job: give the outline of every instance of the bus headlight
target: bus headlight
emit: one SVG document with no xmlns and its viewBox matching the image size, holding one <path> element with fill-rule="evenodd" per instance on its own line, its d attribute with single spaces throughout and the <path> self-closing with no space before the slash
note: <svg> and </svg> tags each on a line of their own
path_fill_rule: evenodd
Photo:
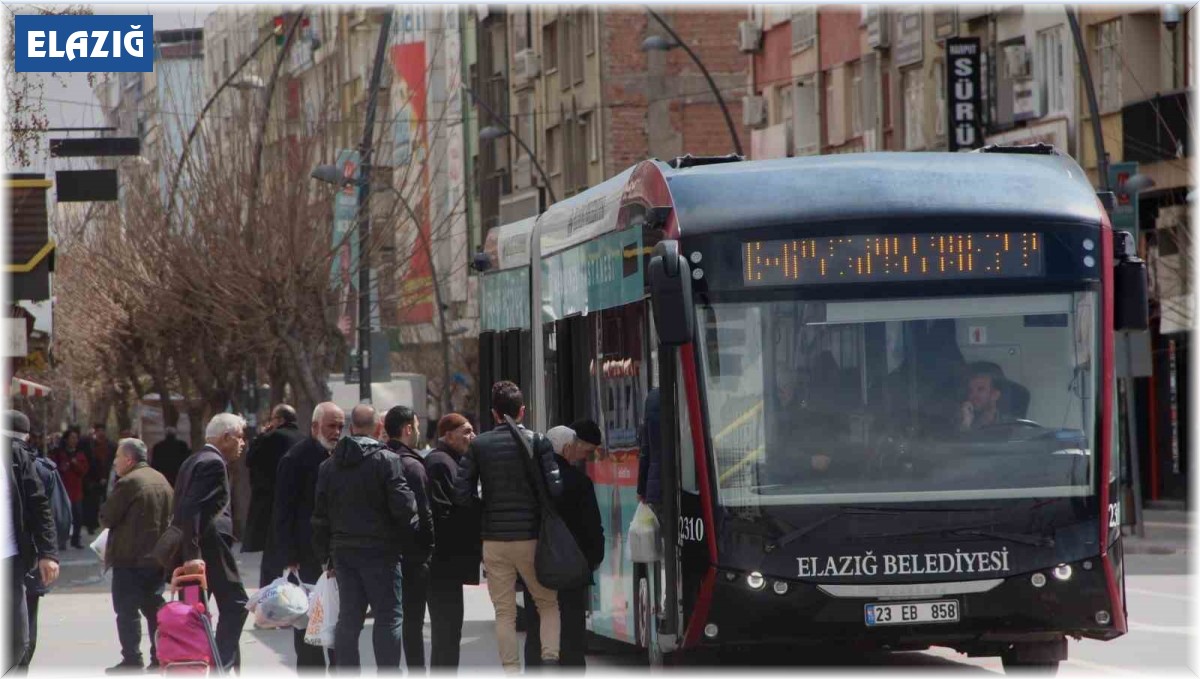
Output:
<svg viewBox="0 0 1200 679">
<path fill-rule="evenodd" d="M 1072 567 L 1067 564 L 1059 564 L 1053 571 L 1055 578 L 1061 581 L 1065 581 L 1070 579 L 1072 575 Z"/>
<path fill-rule="evenodd" d="M 1095 617 L 1096 622 L 1101 625 L 1108 625 L 1111 621 L 1111 617 L 1108 611 L 1104 610 L 1099 610 L 1101 611 L 1096 612 Z"/>
<path fill-rule="evenodd" d="M 746 579 L 747 585 L 754 590 L 761 590 L 765 585 L 765 579 L 760 572 L 751 572 Z"/>
<path fill-rule="evenodd" d="M 711 639 L 715 639 L 718 635 L 719 630 L 717 625 L 712 623 L 708 623 L 704 629 L 705 636 Z"/>
<path fill-rule="evenodd" d="M 1039 572 L 1040 573 L 1034 573 L 1031 577 L 1031 583 L 1035 588 L 1039 588 L 1044 587 L 1046 583 L 1046 579 L 1045 575 Z"/>
<path fill-rule="evenodd" d="M 773 584 L 773 591 L 778 595 L 783 595 L 787 593 L 789 588 L 788 583 L 783 581 L 775 581 Z"/>
</svg>

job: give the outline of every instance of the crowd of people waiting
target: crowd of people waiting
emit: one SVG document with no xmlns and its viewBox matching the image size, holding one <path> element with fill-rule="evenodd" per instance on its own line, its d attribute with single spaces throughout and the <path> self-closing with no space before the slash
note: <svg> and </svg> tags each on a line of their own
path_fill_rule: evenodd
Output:
<svg viewBox="0 0 1200 679">
<path fill-rule="evenodd" d="M 481 562 L 494 608 L 499 659 L 506 673 L 519 673 L 522 667 L 517 632 L 517 588 L 524 587 L 529 617 L 525 665 L 583 666 L 586 653 L 586 586 L 556 591 L 540 584 L 534 564 L 544 497 L 551 499 L 593 572 L 604 557 L 604 536 L 592 481 L 575 466 L 602 444 L 599 426 L 587 419 L 537 436 L 519 424 L 526 413 L 520 389 L 513 382 L 498 382 L 491 390 L 493 429 L 478 435 L 468 417 L 453 412 L 439 419 L 431 446 L 422 446 L 421 419 L 411 407 L 399 404 L 382 413 L 362 403 L 347 413 L 331 401 L 316 405 L 306 437 L 294 408 L 283 403 L 274 408 L 269 426 L 247 446 L 247 422 L 237 414 L 219 413 L 206 425 L 204 446 L 192 452 L 172 431 L 152 449 L 126 432 L 114 447 L 99 424 L 83 443 L 75 430 L 66 431 L 48 458 L 56 466 L 71 507 L 70 545 L 80 549 L 81 529 L 109 528 L 104 567 L 112 569 L 112 594 L 122 658 L 109 674 L 155 670 L 155 612 L 161 605 L 167 574 L 158 552 L 163 535 L 173 526 L 182 535 L 179 562 L 198 557 L 206 563 L 208 589 L 218 613 L 215 640 L 220 664 L 227 670 L 241 668 L 240 639 L 246 622 L 248 598 L 236 557 L 229 466 L 245 453 L 252 491 L 247 523 L 241 538 L 243 551 L 263 551 L 258 585 L 262 588 L 285 572 L 311 585 L 323 574 L 336 579 L 341 604 L 332 649 L 306 644 L 304 630 L 294 631 L 295 663 L 299 672 L 359 667 L 359 640 L 369 608 L 374 617 L 373 649 L 380 671 L 427 672 L 423 631 L 426 609 L 431 622 L 429 670 L 454 670 L 458 666 L 464 616 L 464 585 L 479 585 Z M 4 522 L 4 559 L 13 574 L 13 636 L 9 666 L 28 667 L 36 644 L 37 597 L 57 579 L 59 558 L 69 536 L 57 532 L 50 501 L 52 481 L 39 479 L 36 459 L 46 456 L 30 443 L 28 417 L 8 410 L 5 427 L 9 474 L 3 487 L 14 520 Z M 141 617 L 146 619 L 151 642 L 148 669 L 141 651 Z"/>
</svg>

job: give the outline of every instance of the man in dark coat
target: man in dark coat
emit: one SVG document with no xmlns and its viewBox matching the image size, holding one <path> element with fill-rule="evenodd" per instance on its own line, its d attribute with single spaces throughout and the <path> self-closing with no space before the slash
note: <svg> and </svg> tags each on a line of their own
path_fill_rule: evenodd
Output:
<svg viewBox="0 0 1200 679">
<path fill-rule="evenodd" d="M 4 478 L 0 482 L 0 505 L 7 503 L 8 516 L 0 520 L 0 557 L 10 580 L 9 590 L 10 622 L 8 656 L 1 669 L 6 673 L 26 658 L 31 629 L 25 587 L 25 574 L 36 566 L 44 586 L 50 586 L 59 576 L 59 562 L 57 537 L 49 499 L 34 467 L 33 451 L 26 444 L 29 431 L 29 420 L 22 412 L 10 410 L 5 413 L 3 451 Z"/>
<path fill-rule="evenodd" d="M 436 539 L 430 569 L 428 606 L 431 623 L 431 652 L 430 667 L 441 671 L 459 666 L 464 609 L 463 584 L 479 584 L 479 566 L 482 559 L 480 536 L 480 514 L 477 507 L 459 507 L 454 505 L 454 483 L 459 461 L 475 438 L 474 428 L 463 415 L 452 413 L 442 417 L 437 426 L 437 438 L 434 448 L 424 460 L 429 480 L 429 501 L 432 509 Z"/>
<path fill-rule="evenodd" d="M 99 517 L 99 508 L 106 498 L 111 467 L 115 453 L 115 448 L 107 437 L 104 423 L 95 423 L 93 427 L 93 434 L 83 445 L 89 459 L 89 467 L 84 480 L 83 513 L 82 525 L 87 528 L 90 535 L 96 534 L 100 530 Z"/>
<path fill-rule="evenodd" d="M 277 469 L 284 454 L 304 439 L 304 435 L 298 428 L 296 410 L 288 404 L 279 404 L 272 410 L 271 431 L 257 441 L 247 454 L 246 464 L 249 472 L 252 491 L 243 544 L 243 552 L 264 551 L 260 569 L 260 587 L 265 587 L 278 578 L 286 565 L 285 560 L 273 544 L 271 525 L 272 508 L 275 495 Z"/>
<path fill-rule="evenodd" d="M 190 451 L 186 443 L 178 439 L 176 429 L 171 427 L 166 429 L 165 438 L 157 443 L 152 447 L 150 458 L 150 466 L 161 473 L 173 487 L 180 467 L 185 459 L 189 456 Z"/>
<path fill-rule="evenodd" d="M 397 672 L 401 659 L 403 618 L 401 557 L 403 545 L 414 538 L 418 524 L 416 500 L 406 481 L 400 457 L 372 437 L 379 425 L 373 408 L 360 404 L 351 411 L 351 436 L 340 439 L 331 456 L 320 465 L 312 522 L 314 550 L 321 564 L 331 564 L 337 579 L 340 609 L 335 631 L 335 646 L 338 667 L 360 667 L 359 640 L 368 604 L 375 613 L 373 640 L 377 668 L 382 672 Z"/>
<path fill-rule="evenodd" d="M 219 613 L 215 636 L 221 663 L 227 669 L 240 667 L 239 641 L 248 612 L 245 607 L 248 599 L 232 548 L 235 541 L 231 508 L 231 492 L 228 465 L 240 457 L 244 448 L 245 419 L 235 414 L 221 413 L 212 418 L 206 429 L 206 445 L 189 456 L 179 470 L 175 492 L 175 508 L 173 524 L 182 529 L 185 537 L 183 560 L 195 557 L 191 543 L 198 527 L 200 556 L 206 563 L 209 590 L 216 600 Z"/>
<path fill-rule="evenodd" d="M 639 466 L 637 484 L 637 494 L 639 501 L 649 504 L 657 514 L 661 501 L 661 397 L 659 388 L 655 387 L 648 392 L 645 400 L 644 421 L 639 433 Z"/>
<path fill-rule="evenodd" d="M 144 672 L 141 648 L 141 616 L 146 617 L 150 641 L 151 667 L 158 667 L 156 640 L 156 614 L 163 601 L 164 579 L 162 569 L 153 555 L 154 546 L 170 524 L 173 494 L 171 486 L 163 475 L 147 465 L 148 452 L 144 443 L 135 437 L 119 440 L 113 466 L 119 479 L 100 511 L 101 526 L 110 530 L 105 553 L 105 565 L 112 568 L 112 596 L 122 657 L 120 664 L 106 670 L 111 674 Z"/>
<path fill-rule="evenodd" d="M 317 405 L 313 413 L 310 437 L 298 443 L 285 454 L 278 464 L 274 501 L 272 538 L 274 546 L 287 567 L 297 572 L 302 582 L 315 585 L 323 569 L 313 547 L 312 521 L 319 469 L 341 437 L 345 422 L 344 411 L 334 403 L 326 402 Z M 305 629 L 294 629 L 293 633 L 297 668 L 326 668 L 325 649 L 304 642 Z M 336 652 L 329 648 L 329 665 L 336 665 Z"/>
<path fill-rule="evenodd" d="M 598 568 L 604 557 L 605 547 L 604 532 L 593 482 L 577 465 L 585 463 L 602 443 L 601 433 L 596 423 L 587 419 L 575 421 L 570 427 L 556 427 L 546 434 L 556 448 L 555 458 L 562 476 L 563 492 L 555 503 L 558 512 L 571 532 L 593 571 Z M 589 608 L 588 586 L 558 590 L 561 632 L 559 665 L 584 668 L 587 648 L 586 614 Z M 528 606 L 529 624 L 525 645 L 526 665 L 537 665 L 537 650 L 540 646 L 539 618 L 536 606 Z M 564 430 L 567 435 L 556 441 L 556 430 Z"/>
<path fill-rule="evenodd" d="M 420 440 L 420 422 L 412 408 L 401 405 L 390 409 L 384 417 L 384 427 L 388 438 L 387 446 L 400 457 L 406 481 L 416 500 L 418 517 L 418 533 L 404 546 L 402 558 L 404 623 L 403 628 L 403 644 L 409 673 L 418 672 L 425 674 L 425 661 L 423 631 L 430 573 L 430 559 L 435 541 L 435 530 L 428 495 L 428 479 L 423 459 L 413 448 Z"/>
<path fill-rule="evenodd" d="M 469 506 L 477 500 L 477 485 L 482 484 L 482 509 L 481 536 L 489 592 L 495 611 L 498 651 L 506 673 L 520 672 L 520 652 L 515 624 L 517 612 L 515 584 L 519 574 L 541 611 L 542 660 L 557 663 L 559 656 L 559 617 L 556 593 L 537 582 L 534 564 L 541 515 L 538 496 L 530 482 L 529 465 L 539 464 L 551 498 L 556 498 L 563 492 L 560 475 L 550 442 L 539 438 L 535 451 L 538 459 L 531 462 L 505 422 L 505 415 L 519 423 L 526 412 L 519 386 L 506 380 L 493 385 L 491 399 L 493 417 L 498 427 L 475 438 L 461 460 L 455 484 L 455 504 Z M 532 433 L 520 426 L 518 435 L 532 438 Z"/>
</svg>

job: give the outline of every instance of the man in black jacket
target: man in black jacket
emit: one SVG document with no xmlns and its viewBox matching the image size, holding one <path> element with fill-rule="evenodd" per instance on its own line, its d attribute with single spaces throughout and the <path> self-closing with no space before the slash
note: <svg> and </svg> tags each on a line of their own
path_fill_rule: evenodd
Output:
<svg viewBox="0 0 1200 679">
<path fill-rule="evenodd" d="M 57 579 L 59 571 L 56 531 L 48 497 L 34 467 L 33 452 L 25 443 L 29 430 L 29 419 L 22 413 L 10 410 L 6 412 L 4 427 L 3 458 L 5 473 L 0 483 L 0 504 L 7 503 L 9 515 L 0 521 L 0 557 L 10 579 L 9 600 L 11 606 L 9 655 L 1 665 L 6 673 L 25 659 L 30 637 L 29 619 L 25 589 L 25 573 L 37 566 L 43 585 L 48 586 Z"/>
<path fill-rule="evenodd" d="M 588 419 L 581 419 L 567 427 L 555 427 L 546 434 L 556 449 L 555 458 L 562 476 L 563 493 L 556 502 L 556 508 L 588 562 L 591 571 L 595 571 L 604 558 L 605 546 L 604 532 L 593 482 L 577 465 L 588 460 L 602 443 L 601 433 L 596 423 Z M 589 607 L 587 585 L 576 588 L 558 590 L 561 632 L 559 665 L 584 668 L 587 649 L 586 614 Z M 525 644 L 527 665 L 541 664 L 533 660 L 540 643 L 538 611 L 535 606 L 528 606 L 529 626 Z M 557 430 L 565 435 L 560 438 L 556 436 Z"/>
<path fill-rule="evenodd" d="M 257 441 L 247 453 L 246 465 L 249 473 L 252 492 L 243 542 L 243 552 L 264 551 L 260 566 L 260 587 L 265 587 L 279 577 L 286 564 L 285 560 L 273 543 L 271 536 L 272 507 L 274 498 L 278 465 L 284 454 L 305 438 L 297 425 L 297 414 L 289 404 L 279 404 L 273 409 L 271 423 L 272 430 Z"/>
<path fill-rule="evenodd" d="M 404 546 L 402 559 L 404 624 L 403 629 L 403 644 L 409 672 L 425 673 L 425 662 L 423 630 L 430 574 L 430 559 L 435 541 L 434 523 L 428 496 L 428 479 L 423 459 L 413 449 L 420 439 L 419 420 L 412 408 L 400 405 L 390 409 L 384 417 L 384 427 L 388 437 L 387 446 L 400 457 L 406 481 L 416 500 L 419 524 L 418 531 L 413 540 Z"/>
<path fill-rule="evenodd" d="M 458 667 L 464 614 L 463 584 L 479 585 L 479 566 L 482 559 L 480 537 L 480 516 L 477 507 L 459 507 L 454 505 L 454 483 L 459 460 L 475 437 L 474 427 L 462 414 L 450 413 L 440 419 L 437 426 L 437 439 L 433 449 L 424 460 L 429 480 L 429 499 L 434 518 L 436 540 L 431 561 L 428 605 L 431 624 L 431 648 L 430 667 L 442 670 Z"/>
<path fill-rule="evenodd" d="M 413 539 L 418 527 L 417 502 L 404 477 L 401 458 L 370 436 L 378 429 L 374 408 L 360 404 L 351 411 L 351 435 L 338 442 L 330 459 L 325 460 L 319 469 L 312 524 L 314 549 L 321 564 L 331 563 L 338 585 L 340 609 L 335 631 L 335 648 L 338 666 L 358 667 L 360 663 L 358 645 L 368 603 L 375 614 L 373 640 L 377 667 L 382 671 L 399 670 L 403 624 L 401 552 L 404 544 Z"/>
<path fill-rule="evenodd" d="M 164 475 L 170 484 L 174 487 L 178 472 L 184 460 L 189 456 L 190 452 L 187 444 L 177 438 L 176 428 L 170 427 L 166 429 L 165 438 L 154 445 L 151 450 L 150 461 L 150 466 Z"/>
<path fill-rule="evenodd" d="M 503 418 L 507 415 L 519 423 L 526 413 L 521 392 L 517 385 L 507 380 L 493 385 L 491 399 L 493 417 L 498 427 L 476 438 L 461 459 L 455 486 L 455 502 L 469 507 L 476 499 L 477 484 L 482 483 L 482 523 L 483 557 L 489 592 L 495 611 L 497 643 L 502 664 L 506 673 L 518 673 L 521 667 L 516 627 L 516 580 L 519 574 L 541 611 L 541 659 L 557 663 L 559 656 L 559 615 L 556 593 L 537 582 L 534 564 L 541 514 L 536 490 L 531 484 L 530 468 L 539 464 L 550 498 L 557 498 L 563 490 L 552 446 L 544 439 L 537 439 L 537 460 L 529 460 Z M 520 427 L 520 435 L 532 438 L 530 431 Z"/>
<path fill-rule="evenodd" d="M 215 636 L 221 663 L 225 669 L 240 668 L 239 642 L 243 626 L 248 613 L 245 607 L 248 599 L 232 548 L 235 541 L 231 508 L 232 495 L 227 465 L 240 457 L 245 447 L 244 432 L 247 423 L 241 416 L 230 413 L 219 413 L 212 418 L 206 428 L 206 445 L 189 456 L 180 468 L 176 481 L 173 525 L 177 526 L 184 532 L 184 552 L 181 556 L 184 561 L 195 557 L 191 542 L 198 526 L 200 557 L 205 561 L 208 588 L 216 600 L 219 613 Z"/>
<path fill-rule="evenodd" d="M 314 510 L 318 473 L 321 464 L 327 459 L 341 437 L 345 422 L 344 411 L 331 401 L 316 405 L 313 413 L 310 437 L 298 443 L 284 454 L 277 468 L 271 540 L 280 557 L 289 568 L 296 571 L 303 582 L 315 585 L 323 569 L 313 549 L 311 520 Z M 304 642 L 305 629 L 293 629 L 297 668 L 326 668 L 325 649 Z M 336 652 L 329 648 L 330 665 L 336 664 Z"/>
</svg>

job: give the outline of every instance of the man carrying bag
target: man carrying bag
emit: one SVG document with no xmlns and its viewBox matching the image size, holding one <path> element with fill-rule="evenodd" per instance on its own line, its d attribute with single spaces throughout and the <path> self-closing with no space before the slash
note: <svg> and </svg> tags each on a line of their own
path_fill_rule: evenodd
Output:
<svg viewBox="0 0 1200 679">
<path fill-rule="evenodd" d="M 575 543 L 560 520 L 546 522 L 551 503 L 540 499 L 561 494 L 561 481 L 550 443 L 540 438 L 535 444 L 542 463 L 537 474 L 530 474 L 530 433 L 515 424 L 524 417 L 523 398 L 519 388 L 513 382 L 503 381 L 493 385 L 491 400 L 496 429 L 476 437 L 460 460 L 455 485 L 455 503 L 467 507 L 478 501 L 477 487 L 481 482 L 483 495 L 481 533 L 489 593 L 495 609 L 497 643 L 505 673 L 519 673 L 521 668 L 519 645 L 516 630 L 516 577 L 520 575 L 541 612 L 542 660 L 548 664 L 557 664 L 559 653 L 559 614 L 555 592 L 541 582 L 543 575 L 554 575 L 534 565 L 548 548 L 559 549 L 559 540 L 543 546 L 538 538 L 547 530 L 565 534 L 571 546 Z M 546 523 L 557 525 L 558 531 Z"/>
</svg>

